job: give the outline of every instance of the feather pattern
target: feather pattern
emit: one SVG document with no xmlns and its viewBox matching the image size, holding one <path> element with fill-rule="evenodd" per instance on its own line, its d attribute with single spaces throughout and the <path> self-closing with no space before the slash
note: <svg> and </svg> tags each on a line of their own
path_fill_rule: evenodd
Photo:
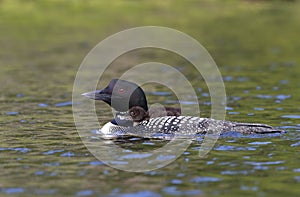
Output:
<svg viewBox="0 0 300 197">
<path fill-rule="evenodd" d="M 233 122 L 221 120 L 216 120 L 208 118 L 204 118 L 188 116 L 166 116 L 162 117 L 152 118 L 143 121 L 139 123 L 135 126 L 130 127 L 126 127 L 117 125 L 110 127 L 105 128 L 105 125 L 99 132 L 107 134 L 114 136 L 121 135 L 126 135 L 144 137 L 152 137 L 158 134 L 167 134 L 185 136 L 189 136 L 199 134 L 204 134 L 208 133 L 213 134 L 217 134 L 222 133 L 228 131 L 239 132 L 245 134 L 254 134 L 277 133 L 283 133 L 284 131 L 268 125 L 263 124 L 249 123 L 245 123 Z"/>
</svg>

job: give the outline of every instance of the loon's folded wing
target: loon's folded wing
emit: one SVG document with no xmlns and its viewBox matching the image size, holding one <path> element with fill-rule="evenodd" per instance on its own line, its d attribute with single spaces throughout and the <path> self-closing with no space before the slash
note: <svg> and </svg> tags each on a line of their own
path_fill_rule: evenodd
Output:
<svg viewBox="0 0 300 197">
<path fill-rule="evenodd" d="M 213 134 L 218 134 L 229 131 L 238 132 L 245 134 L 255 134 L 278 133 L 283 133 L 284 131 L 268 125 L 263 124 L 249 123 L 245 123 L 233 122 L 221 120 L 216 120 L 208 118 L 204 118 L 187 116 L 167 116 L 163 117 L 151 118 L 148 120 L 140 122 L 137 126 L 130 127 L 126 127 L 115 125 L 111 125 L 107 123 L 102 129 L 102 133 L 109 135 L 125 135 L 151 138 L 160 135 L 167 135 L 171 137 L 175 135 L 183 137 L 189 137 L 193 136 L 197 134 L 204 134 L 208 133 Z"/>
</svg>

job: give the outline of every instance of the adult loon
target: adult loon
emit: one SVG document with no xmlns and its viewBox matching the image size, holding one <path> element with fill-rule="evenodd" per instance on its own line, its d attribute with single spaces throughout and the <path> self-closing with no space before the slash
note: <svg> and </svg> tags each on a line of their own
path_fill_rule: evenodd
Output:
<svg viewBox="0 0 300 197">
<path fill-rule="evenodd" d="M 108 104 L 116 111 L 114 119 L 104 125 L 101 129 L 101 134 L 112 136 L 132 135 L 142 137 L 151 137 L 157 134 L 175 134 L 190 135 L 212 133 L 220 133 L 228 131 L 239 132 L 245 134 L 251 134 L 255 133 L 259 134 L 272 133 L 283 133 L 284 131 L 268 125 L 262 124 L 233 122 L 222 120 L 217 120 L 213 119 L 188 116 L 181 116 L 181 112 L 180 109 L 169 107 L 148 108 L 146 97 L 144 91 L 137 84 L 127 81 L 119 79 L 112 79 L 107 87 L 101 90 L 81 94 L 88 98 L 96 100 L 101 100 Z"/>
</svg>

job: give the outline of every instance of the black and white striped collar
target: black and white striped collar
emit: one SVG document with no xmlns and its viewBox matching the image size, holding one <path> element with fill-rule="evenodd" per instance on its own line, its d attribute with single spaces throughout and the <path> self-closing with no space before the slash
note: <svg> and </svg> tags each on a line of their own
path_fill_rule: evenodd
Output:
<svg viewBox="0 0 300 197">
<path fill-rule="evenodd" d="M 134 124 L 134 123 L 129 113 L 129 111 L 124 112 L 116 111 L 115 114 L 114 119 L 110 122 L 115 125 L 130 127 L 135 125 Z"/>
</svg>

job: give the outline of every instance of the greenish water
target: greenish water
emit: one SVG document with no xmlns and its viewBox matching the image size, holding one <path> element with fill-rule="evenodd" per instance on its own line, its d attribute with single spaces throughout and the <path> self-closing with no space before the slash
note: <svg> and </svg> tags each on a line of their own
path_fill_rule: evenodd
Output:
<svg viewBox="0 0 300 197">
<path fill-rule="evenodd" d="M 300 25 L 299 3 L 275 1 L 277 3 L 240 1 L 204 1 L 200 3 L 196 1 L 185 2 L 157 1 L 137 3 L 133 1 L 115 1 L 111 3 L 96 1 L 88 1 L 84 3 L 80 1 L 0 1 L 0 41 L 1 45 L 0 64 L 0 196 L 298 196 L 300 192 L 300 106 L 299 55 L 300 43 L 299 39 Z M 183 155 L 167 166 L 150 172 L 132 173 L 114 169 L 97 160 L 86 148 L 80 138 L 74 125 L 71 100 L 73 82 L 78 68 L 84 57 L 93 46 L 106 37 L 121 30 L 139 25 L 160 25 L 175 28 L 193 36 L 207 48 L 217 63 L 224 79 L 228 99 L 226 120 L 264 123 L 286 129 L 289 133 L 281 135 L 250 135 L 244 136 L 233 134 L 221 136 L 210 153 L 202 159 L 197 155 L 202 140 L 193 142 Z M 194 74 L 193 69 L 178 57 L 160 51 L 156 53 L 144 51 L 140 53 L 133 52 L 115 62 L 107 72 L 106 80 L 119 76 L 122 72 L 142 59 L 165 62 L 180 68 L 190 78 L 198 94 L 202 116 L 210 116 L 210 100 L 204 81 Z M 146 87 L 147 95 L 150 103 L 170 104 L 175 99 L 164 89 L 155 85 Z M 166 143 L 158 140 L 146 140 L 144 141 L 131 141 L 120 145 L 128 150 L 152 150 Z M 104 103 L 98 103 L 97 108 L 104 122 L 111 118 L 111 111 Z M 103 145 L 110 146 L 103 139 Z"/>
</svg>

